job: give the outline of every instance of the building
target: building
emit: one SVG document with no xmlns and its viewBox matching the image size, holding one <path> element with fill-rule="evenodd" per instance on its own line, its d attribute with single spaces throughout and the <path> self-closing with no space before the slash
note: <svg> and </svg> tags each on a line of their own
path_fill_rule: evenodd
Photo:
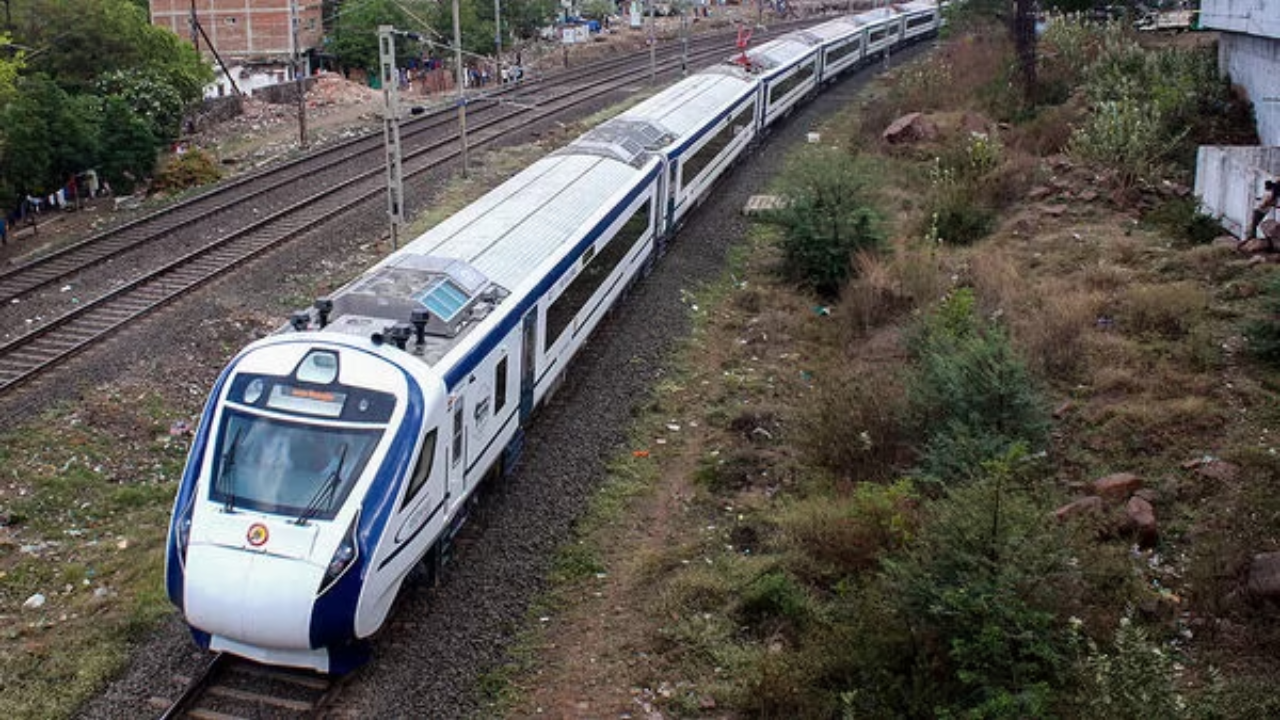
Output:
<svg viewBox="0 0 1280 720">
<path fill-rule="evenodd" d="M 304 3 L 288 0 L 150 0 L 152 25 L 169 28 L 181 37 L 191 38 L 203 56 L 212 62 L 216 54 L 230 70 L 237 85 L 242 91 L 293 79 L 292 64 L 295 53 L 306 58 L 308 50 L 319 46 L 323 35 L 321 2 Z M 219 80 L 205 94 L 216 95 L 227 93 L 229 82 L 219 67 Z M 203 33 L 194 33 L 192 25 L 193 13 Z M 292 19 L 296 16 L 298 21 L 295 46 Z"/>
<path fill-rule="evenodd" d="M 1219 218 L 1224 228 L 1238 236 L 1245 228 L 1256 200 L 1262 193 L 1264 180 L 1280 176 L 1280 0 L 1201 0 L 1200 21 L 1202 29 L 1219 31 L 1219 69 L 1243 90 L 1254 107 L 1257 129 L 1263 147 L 1238 148 L 1217 146 L 1201 146 L 1197 160 L 1196 192 L 1204 212 Z"/>
</svg>

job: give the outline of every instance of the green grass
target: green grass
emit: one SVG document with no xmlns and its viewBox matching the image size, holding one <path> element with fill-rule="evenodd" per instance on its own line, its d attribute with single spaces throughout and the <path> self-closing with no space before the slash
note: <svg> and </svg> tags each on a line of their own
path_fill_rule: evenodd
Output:
<svg viewBox="0 0 1280 720">
<path fill-rule="evenodd" d="M 0 461 L 10 486 L 0 498 L 15 545 L 0 549 L 0 669 L 0 715 L 19 718 L 65 717 L 92 695 L 124 666 L 131 644 L 171 612 L 163 587 L 164 543 L 172 497 L 185 455 L 185 440 L 168 436 L 166 419 L 188 416 L 154 393 L 125 399 L 95 396 L 73 410 L 58 407 L 0 438 Z M 46 598 L 42 608 L 22 608 L 37 592 Z"/>
</svg>

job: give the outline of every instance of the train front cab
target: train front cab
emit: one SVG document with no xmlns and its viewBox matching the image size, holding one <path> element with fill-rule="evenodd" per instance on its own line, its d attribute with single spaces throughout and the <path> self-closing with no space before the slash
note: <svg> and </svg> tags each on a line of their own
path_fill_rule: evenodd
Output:
<svg viewBox="0 0 1280 720">
<path fill-rule="evenodd" d="M 443 474 L 434 471 L 440 452 L 428 408 L 442 405 L 439 391 L 423 385 L 372 347 L 359 348 L 324 342 L 322 336 L 274 336 L 249 348 L 224 372 L 205 411 L 174 508 L 166 564 L 168 594 L 184 614 L 198 645 L 274 664 L 341 673 L 364 660 L 360 641 L 381 626 L 404 576 L 444 519 L 430 514 L 445 494 Z"/>
</svg>

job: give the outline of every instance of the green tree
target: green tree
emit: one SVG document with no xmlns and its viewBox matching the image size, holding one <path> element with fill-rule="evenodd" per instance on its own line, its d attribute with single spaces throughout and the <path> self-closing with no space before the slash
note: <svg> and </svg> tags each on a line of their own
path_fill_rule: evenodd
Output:
<svg viewBox="0 0 1280 720">
<path fill-rule="evenodd" d="M 185 104 L 179 92 L 158 73 L 148 68 L 109 72 L 100 77 L 97 84 L 97 95 L 101 97 L 118 97 L 126 102 L 134 114 L 147 121 L 151 134 L 159 141 L 168 142 L 178 137 Z"/>
<path fill-rule="evenodd" d="M 181 43 L 171 31 L 151 26 L 146 11 L 125 0 L 77 0 L 70 2 L 55 0 L 36 0 L 19 33 L 26 44 L 39 50 L 30 54 L 28 61 L 31 72 L 43 72 L 56 79 L 63 88 L 73 93 L 92 93 L 97 79 L 101 74 L 143 66 L 154 68 L 171 79 L 185 99 L 194 100 L 200 98 L 202 86 L 212 78 L 212 70 L 203 63 L 190 45 Z"/>
<path fill-rule="evenodd" d="M 47 193 L 61 187 L 68 174 L 85 168 L 78 166 L 80 153 L 94 150 L 93 126 L 84 124 L 85 118 L 66 92 L 44 74 L 38 74 L 19 80 L 17 97 L 5 107 L 2 115 L 6 136 L 3 170 L 5 185 L 24 193 Z"/>
<path fill-rule="evenodd" d="M 380 25 L 390 25 L 399 30 L 409 31 L 414 30 L 416 25 L 398 5 L 390 0 L 370 0 L 345 7 L 332 23 L 332 36 L 327 49 L 336 57 L 341 68 L 364 69 L 375 73 L 379 63 L 379 54 L 377 30 Z M 407 38 L 396 38 L 398 59 L 408 58 L 413 51 Z"/>
<path fill-rule="evenodd" d="M 15 84 L 24 64 L 24 53 L 12 48 L 10 36 L 6 33 L 0 33 L 0 107 L 4 106 L 7 101 L 11 99 L 15 91 Z"/>
<path fill-rule="evenodd" d="M 131 192 L 136 185 L 151 174 L 156 161 L 155 149 L 157 142 L 145 119 L 137 115 L 123 98 L 116 96 L 109 96 L 102 101 L 102 151 L 99 167 L 102 176 L 118 192 Z"/>
</svg>

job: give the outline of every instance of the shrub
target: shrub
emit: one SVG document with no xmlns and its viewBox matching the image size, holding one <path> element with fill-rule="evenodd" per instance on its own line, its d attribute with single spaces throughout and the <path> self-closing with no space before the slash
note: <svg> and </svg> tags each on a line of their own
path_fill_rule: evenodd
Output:
<svg viewBox="0 0 1280 720">
<path fill-rule="evenodd" d="M 1084 88 L 1094 112 L 1075 133 L 1070 144 L 1071 154 L 1114 170 L 1122 187 L 1152 176 L 1170 159 L 1192 160 L 1186 140 L 1195 140 L 1195 126 L 1213 124 L 1211 119 L 1231 113 L 1230 87 L 1218 76 L 1214 52 L 1204 48 L 1168 48 L 1147 52 L 1127 37 L 1105 32 L 1102 49 L 1095 61 L 1088 66 Z"/>
<path fill-rule="evenodd" d="M 745 625 L 764 629 L 770 632 L 775 631 L 780 624 L 797 627 L 805 622 L 812 613 L 811 603 L 803 588 L 784 572 L 774 569 L 759 576 L 744 588 L 738 603 L 738 615 Z"/>
<path fill-rule="evenodd" d="M 1274 365 L 1280 365 L 1280 274 L 1273 274 L 1263 287 L 1265 317 L 1251 320 L 1244 326 L 1250 354 L 1261 361 Z"/>
<path fill-rule="evenodd" d="M 153 182 L 153 190 L 159 192 L 177 192 L 215 182 L 219 177 L 218 165 L 209 154 L 199 149 L 192 149 L 181 155 L 172 157 L 163 167 Z"/>
<path fill-rule="evenodd" d="M 1084 661 L 1083 705 L 1089 717 L 1163 720 L 1189 716 L 1185 700 L 1177 688 L 1173 658 L 1151 639 L 1147 631 L 1127 618 L 1122 618 L 1114 638 L 1114 648 L 1109 652 L 1101 650 L 1093 643 L 1089 642 L 1089 652 Z"/>
<path fill-rule="evenodd" d="M 829 148 L 807 148 L 788 161 L 780 179 L 781 193 L 788 201 L 787 209 L 776 213 L 775 221 L 784 228 L 782 271 L 784 276 L 828 298 L 835 297 L 852 270 L 851 259 L 857 251 L 877 251 L 884 242 L 879 220 L 862 199 L 865 182 L 863 174 L 853 160 L 840 151 Z"/>
<path fill-rule="evenodd" d="M 965 161 L 952 165 L 946 164 L 940 159 L 936 161 L 930 172 L 930 190 L 929 225 L 926 231 L 926 238 L 931 241 L 960 245 L 968 245 L 988 235 L 995 227 L 996 213 L 981 200 L 981 185 L 978 169 L 989 161 L 986 150 L 981 150 L 972 164 Z"/>
<path fill-rule="evenodd" d="M 972 483 L 952 491 L 929 507 L 917 541 L 903 559 L 887 562 L 887 577 L 916 640 L 917 653 L 912 672 L 917 716 L 1046 717 L 1061 690 L 1070 686 L 1075 662 L 1073 633 L 1062 612 L 1079 573 L 1074 569 L 1065 525 L 1045 524 L 1046 508 L 1022 488 L 1030 481 L 1022 453 L 1016 449 L 986 464 Z"/>
<path fill-rule="evenodd" d="M 1179 198 L 1164 202 L 1148 213 L 1145 219 L 1165 231 L 1184 244 L 1195 245 L 1202 245 L 1210 243 L 1224 232 L 1216 219 L 1201 212 L 1197 201 L 1193 198 Z"/>
<path fill-rule="evenodd" d="M 1035 447 L 1044 442 L 1048 427 L 1046 409 L 1024 364 L 1015 354 L 1003 329 L 977 316 L 973 291 L 966 288 L 951 294 L 938 309 L 918 321 L 907 344 L 914 361 L 906 382 L 908 417 L 917 437 L 922 438 L 920 471 L 927 477 L 944 483 L 962 480 L 977 472 L 982 462 L 998 455 L 1019 444 Z"/>
<path fill-rule="evenodd" d="M 1116 172 L 1118 182 L 1123 187 L 1130 187 L 1139 180 L 1152 177 L 1159 171 L 1172 143 L 1166 124 L 1166 117 L 1160 106 L 1148 103 L 1142 98 L 1130 95 L 1096 104 L 1082 126 L 1076 130 L 1068 144 L 1068 152 L 1079 159 L 1109 168 Z"/>
</svg>

